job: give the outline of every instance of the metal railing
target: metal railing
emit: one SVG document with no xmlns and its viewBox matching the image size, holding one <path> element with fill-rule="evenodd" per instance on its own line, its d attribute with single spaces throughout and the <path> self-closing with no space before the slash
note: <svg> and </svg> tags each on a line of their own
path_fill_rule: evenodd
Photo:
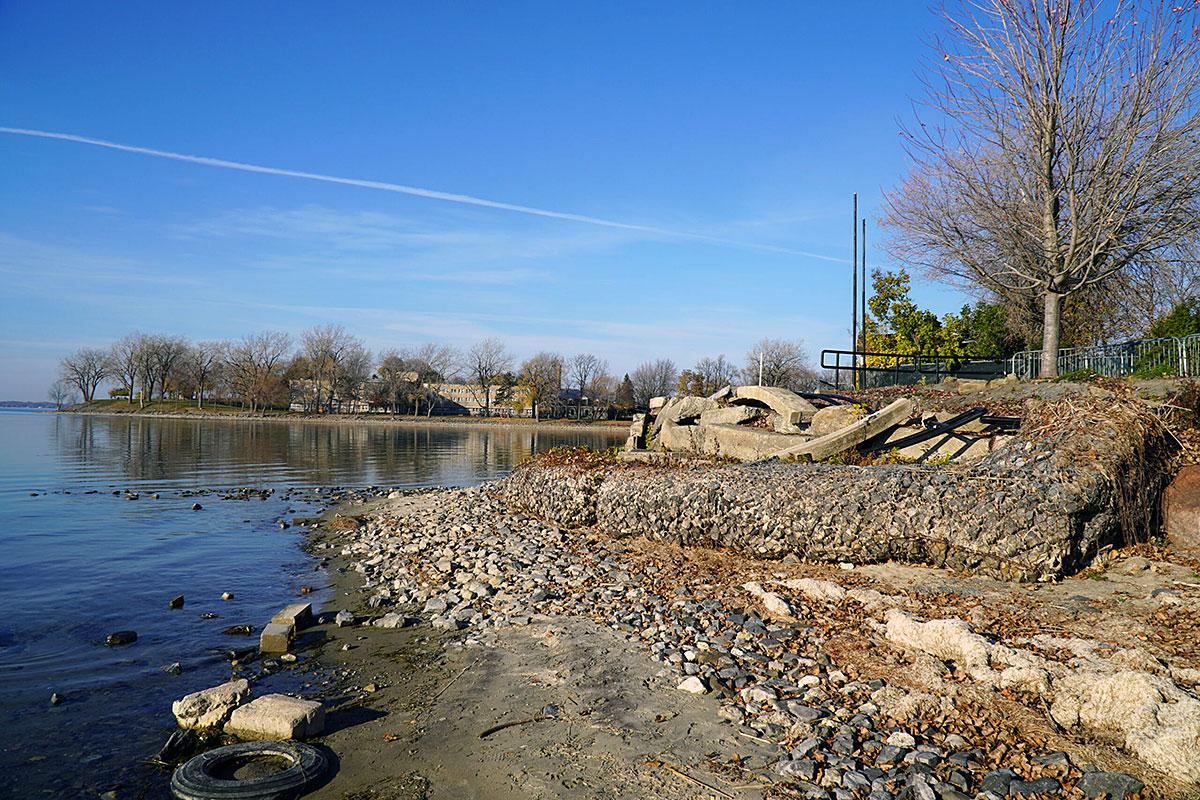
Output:
<svg viewBox="0 0 1200 800">
<path fill-rule="evenodd" d="M 1007 362 L 1001 357 L 905 353 L 900 354 L 826 349 L 821 352 L 821 368 L 833 372 L 835 388 L 868 388 L 899 385 L 934 384 L 947 377 L 982 379 L 986 380 L 1005 377 Z"/>
<path fill-rule="evenodd" d="M 1113 377 L 1139 373 L 1194 377 L 1200 376 L 1200 334 L 1187 336 L 1136 340 L 1121 343 L 1060 349 L 1058 357 L 1058 374 L 1062 375 L 1087 369 L 1098 375 Z M 1040 378 L 1042 349 L 1017 352 L 1008 361 L 1008 371 L 1024 380 Z"/>
</svg>

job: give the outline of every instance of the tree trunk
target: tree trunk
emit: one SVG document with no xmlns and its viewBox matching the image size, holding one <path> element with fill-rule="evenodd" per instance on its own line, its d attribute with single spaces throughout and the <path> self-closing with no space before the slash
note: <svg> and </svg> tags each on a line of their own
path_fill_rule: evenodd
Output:
<svg viewBox="0 0 1200 800">
<path fill-rule="evenodd" d="M 1043 328 L 1043 338 L 1040 371 L 1040 378 L 1050 378 L 1058 376 L 1058 357 L 1060 346 L 1061 315 L 1063 295 L 1047 289 L 1044 299 Z"/>
</svg>

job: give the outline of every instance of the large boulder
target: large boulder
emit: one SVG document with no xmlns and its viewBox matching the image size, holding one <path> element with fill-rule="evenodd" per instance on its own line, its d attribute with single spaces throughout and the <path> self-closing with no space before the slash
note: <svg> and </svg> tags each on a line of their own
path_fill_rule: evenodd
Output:
<svg viewBox="0 0 1200 800">
<path fill-rule="evenodd" d="M 1170 543 L 1177 547 L 1200 550 L 1200 465 L 1190 465 L 1182 468 L 1165 491 L 1163 498 L 1163 516 L 1165 532 Z"/>
<path fill-rule="evenodd" d="M 187 729 L 203 729 L 220 727 L 230 716 L 233 712 L 249 698 L 251 690 L 249 682 L 245 679 L 236 679 L 226 683 L 187 695 L 172 704 L 172 711 L 180 727 Z"/>
<path fill-rule="evenodd" d="M 733 404 L 739 404 L 747 402 L 760 404 L 781 415 L 788 424 L 796 425 L 810 421 L 817 411 L 815 406 L 792 391 L 781 387 L 747 385 L 737 387 Z"/>
</svg>

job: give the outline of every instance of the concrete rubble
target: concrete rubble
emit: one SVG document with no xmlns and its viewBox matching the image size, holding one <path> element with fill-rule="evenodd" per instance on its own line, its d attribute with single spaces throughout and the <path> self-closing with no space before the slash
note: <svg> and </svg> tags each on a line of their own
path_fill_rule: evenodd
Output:
<svg viewBox="0 0 1200 800">
<path fill-rule="evenodd" d="M 270 694 L 257 698 L 233 711 L 224 729 L 229 734 L 245 740 L 262 739 L 285 740 L 300 740 L 320 735 L 324 729 L 325 709 L 320 702 L 305 700 L 281 694 Z"/>
<path fill-rule="evenodd" d="M 214 687 L 189 694 L 172 704 L 172 711 L 179 727 L 187 729 L 208 729 L 221 727 L 237 707 L 244 703 L 250 697 L 251 689 L 249 682 L 245 679 L 239 678 Z"/>
</svg>

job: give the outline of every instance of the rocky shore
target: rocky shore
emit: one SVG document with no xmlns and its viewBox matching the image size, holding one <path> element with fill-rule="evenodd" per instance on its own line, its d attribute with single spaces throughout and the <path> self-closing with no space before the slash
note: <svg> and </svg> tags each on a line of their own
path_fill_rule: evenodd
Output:
<svg viewBox="0 0 1200 800">
<path fill-rule="evenodd" d="M 1193 797 L 1200 788 L 1200 654 L 1189 631 L 1200 630 L 1199 564 L 1171 554 L 1102 556 L 1090 573 L 1058 583 L 1022 586 L 913 566 L 810 565 L 793 558 L 768 563 L 731 552 L 557 527 L 512 510 L 487 486 L 395 495 L 370 513 L 339 518 L 317 535 L 312 547 L 342 571 L 342 591 L 351 609 L 322 655 L 340 699 L 365 713 L 355 724 L 339 725 L 337 708 L 328 716 L 335 731 L 323 740 L 343 759 L 343 773 L 313 797 L 439 796 L 439 784 L 454 794 L 502 797 L 776 797 L 950 800 L 1015 797 Z M 410 793 L 370 794 L 386 785 L 411 787 Z"/>
</svg>

